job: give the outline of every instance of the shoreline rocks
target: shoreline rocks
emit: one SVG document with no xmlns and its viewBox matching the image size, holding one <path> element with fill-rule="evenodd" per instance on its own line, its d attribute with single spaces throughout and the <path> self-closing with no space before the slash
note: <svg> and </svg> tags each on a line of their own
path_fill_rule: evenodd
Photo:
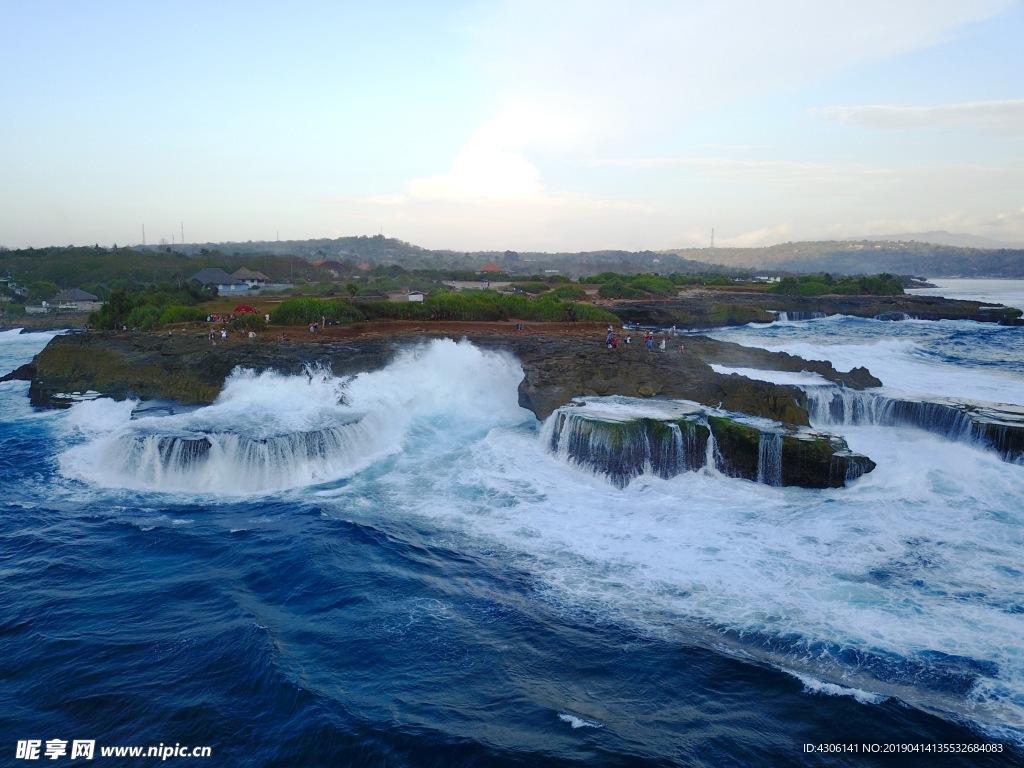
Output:
<svg viewBox="0 0 1024 768">
<path fill-rule="evenodd" d="M 647 350 L 638 333 L 634 343 L 610 350 L 604 342 L 604 326 L 591 323 L 533 324 L 522 332 L 507 323 L 405 323 L 384 321 L 334 328 L 309 336 L 287 328 L 254 340 L 236 338 L 212 344 L 204 326 L 181 326 L 172 333 L 79 333 L 55 337 L 33 360 L 0 380 L 29 380 L 29 400 L 38 407 L 63 407 L 79 399 L 103 395 L 119 399 L 168 400 L 197 405 L 214 402 L 235 367 L 299 374 L 309 366 L 324 366 L 340 377 L 384 368 L 403 347 L 438 338 L 466 339 L 484 349 L 507 352 L 518 360 L 524 373 L 518 389 L 519 402 L 542 422 L 580 398 L 618 396 L 659 401 L 687 401 L 706 409 L 698 432 L 716 445 L 715 467 L 722 473 L 772 485 L 796 485 L 815 488 L 836 487 L 874 468 L 870 459 L 850 452 L 840 437 L 810 431 L 810 409 L 823 412 L 822 404 L 801 387 L 775 384 L 735 374 L 718 373 L 714 367 L 815 373 L 853 402 L 873 395 L 859 391 L 882 385 L 865 367 L 839 373 L 829 362 L 808 360 L 695 335 L 667 339 L 666 349 Z M 775 313 L 840 313 L 864 316 L 968 319 L 1018 323 L 1020 311 L 926 297 L 815 297 L 810 299 L 707 291 L 695 300 L 703 314 L 698 317 L 684 299 L 616 305 L 614 309 L 624 320 L 649 325 L 687 327 L 778 319 Z M 626 429 L 590 425 L 620 454 L 594 459 L 600 451 L 572 456 L 574 461 L 605 466 L 612 481 L 621 485 L 645 470 L 669 477 L 684 465 L 701 463 L 691 457 L 681 464 L 680 451 L 664 442 L 683 427 L 646 418 Z M 1023 428 L 1000 419 L 974 417 L 976 438 L 1013 462 L 1021 459 Z M 746 417 L 771 420 L 773 427 L 752 426 Z M 613 436 L 619 432 L 634 435 L 628 440 Z"/>
<path fill-rule="evenodd" d="M 1003 325 L 1024 325 L 1023 312 L 1018 309 L 988 303 L 907 294 L 895 296 L 853 296 L 831 295 L 804 297 L 765 293 L 761 291 L 717 291 L 705 289 L 693 289 L 667 299 L 630 301 L 607 306 L 626 322 L 663 327 L 673 326 L 695 330 L 726 326 L 775 322 L 783 312 L 791 319 L 841 315 L 888 320 L 914 319 L 927 320 L 970 320 L 980 322 L 993 322 Z"/>
<path fill-rule="evenodd" d="M 230 372 L 238 367 L 297 374 L 307 365 L 328 365 L 335 375 L 351 375 L 384 367 L 401 347 L 437 337 L 465 338 L 484 349 L 501 350 L 516 356 L 523 368 L 524 378 L 519 387 L 519 403 L 542 420 L 577 396 L 622 395 L 632 397 L 682 399 L 798 425 L 808 425 L 805 396 L 799 388 L 714 372 L 710 364 L 787 371 L 812 371 L 836 384 L 858 390 L 881 383 L 862 368 L 844 374 L 823 361 L 808 361 L 783 353 L 774 353 L 698 336 L 685 337 L 685 353 L 675 349 L 648 351 L 640 342 L 608 350 L 601 337 L 532 333 L 496 335 L 492 332 L 446 334 L 439 331 L 312 342 L 288 340 L 233 341 L 213 347 L 206 337 L 178 332 L 173 339 L 159 334 L 90 333 L 55 337 L 35 359 L 16 373 L 19 378 L 30 377 L 29 397 L 34 405 L 46 408 L 61 405 L 54 395 L 92 390 L 114 398 L 167 399 L 190 404 L 213 403 Z"/>
</svg>

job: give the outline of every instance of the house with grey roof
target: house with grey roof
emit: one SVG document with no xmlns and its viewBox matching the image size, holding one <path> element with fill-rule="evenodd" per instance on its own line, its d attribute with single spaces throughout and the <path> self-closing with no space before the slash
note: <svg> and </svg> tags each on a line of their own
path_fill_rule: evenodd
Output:
<svg viewBox="0 0 1024 768">
<path fill-rule="evenodd" d="M 260 272 L 251 270 L 243 266 L 231 275 L 236 279 L 247 283 L 250 288 L 259 288 L 265 286 L 269 280 L 268 276 Z"/>
<path fill-rule="evenodd" d="M 58 309 L 84 311 L 93 311 L 99 309 L 103 304 L 97 296 L 77 288 L 72 288 L 61 291 L 53 297 L 50 303 Z"/>
<path fill-rule="evenodd" d="M 248 292 L 250 285 L 246 282 L 238 279 L 219 268 L 207 268 L 200 270 L 189 278 L 189 282 L 196 281 L 205 286 L 210 285 L 215 286 L 220 294 L 224 294 Z"/>
</svg>

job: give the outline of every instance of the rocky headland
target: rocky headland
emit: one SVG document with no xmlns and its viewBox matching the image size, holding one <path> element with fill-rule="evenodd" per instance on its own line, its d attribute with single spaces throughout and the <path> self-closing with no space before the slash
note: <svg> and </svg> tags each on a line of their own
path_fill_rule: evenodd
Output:
<svg viewBox="0 0 1024 768">
<path fill-rule="evenodd" d="M 637 332 L 631 344 L 607 348 L 604 325 L 592 323 L 535 323 L 518 330 L 514 322 L 412 322 L 374 321 L 352 326 L 333 326 L 313 335 L 303 328 L 271 329 L 254 339 L 238 334 L 212 342 L 203 326 L 184 326 L 160 333 L 75 333 L 56 337 L 30 363 L 2 378 L 30 380 L 29 396 L 36 407 L 60 407 L 95 392 L 113 398 L 168 399 L 191 404 L 213 403 L 235 367 L 300 374 L 307 366 L 324 366 L 340 377 L 385 367 L 401 349 L 437 338 L 466 339 L 482 348 L 513 354 L 523 368 L 518 402 L 543 421 L 558 411 L 563 450 L 577 463 L 596 464 L 620 485 L 645 470 L 665 475 L 704 465 L 705 449 L 683 449 L 680 435 L 690 435 L 692 445 L 706 445 L 712 435 L 722 468 L 737 476 L 777 485 L 838 486 L 874 467 L 868 458 L 850 453 L 841 437 L 810 431 L 809 408 L 817 407 L 803 389 L 715 371 L 713 366 L 814 373 L 849 394 L 881 385 L 864 367 L 841 373 L 828 363 L 741 346 L 698 335 L 665 335 L 666 349 L 647 350 Z M 924 297 L 839 297 L 781 301 L 730 292 L 703 291 L 686 299 L 618 304 L 612 308 L 625 320 L 640 325 L 686 328 L 778 319 L 778 312 L 845 313 L 873 316 L 955 317 L 1014 323 L 1020 311 Z M 696 418 L 620 422 L 601 418 L 566 417 L 565 408 L 578 405 L 579 399 L 611 395 L 666 401 L 689 401 L 704 409 Z M 1011 449 L 1002 427 L 1000 451 L 1011 462 L 1024 455 L 1024 427 L 1009 425 Z M 768 478 L 765 462 L 780 464 Z"/>
<path fill-rule="evenodd" d="M 757 290 L 720 290 L 708 288 L 695 288 L 682 291 L 674 298 L 623 302 L 608 307 L 625 321 L 667 327 L 675 325 L 679 328 L 700 329 L 776 321 L 783 312 L 790 319 L 806 319 L 836 314 L 887 320 L 917 319 L 924 320 L 968 320 L 1013 325 L 1024 325 L 1021 310 L 988 303 L 917 295 L 877 296 L 862 295 L 852 296 L 831 295 L 804 297 L 772 294 Z"/>
<path fill-rule="evenodd" d="M 91 391 L 116 398 L 169 399 L 192 404 L 212 403 L 230 373 L 237 367 L 301 374 L 306 366 L 325 366 L 338 376 L 380 369 L 389 363 L 401 348 L 435 338 L 466 339 L 483 348 L 509 352 L 519 360 L 525 374 L 519 388 L 519 402 L 542 420 L 575 397 L 614 395 L 635 397 L 681 399 L 794 424 L 808 424 L 807 411 L 799 388 L 717 373 L 710 365 L 786 371 L 812 371 L 837 384 L 857 390 L 881 384 L 863 368 L 839 373 L 830 363 L 745 347 L 700 336 L 675 337 L 665 350 L 647 351 L 639 335 L 632 344 L 607 349 L 604 326 L 597 324 L 535 324 L 517 332 L 513 323 L 407 323 L 383 321 L 363 324 L 358 330 L 337 327 L 315 334 L 295 331 L 269 332 L 252 341 L 239 334 L 213 344 L 200 329 L 179 329 L 173 333 L 78 333 L 55 337 L 34 360 L 8 377 L 31 381 L 29 396 L 35 406 L 52 407 L 67 403 L 66 395 Z"/>
</svg>

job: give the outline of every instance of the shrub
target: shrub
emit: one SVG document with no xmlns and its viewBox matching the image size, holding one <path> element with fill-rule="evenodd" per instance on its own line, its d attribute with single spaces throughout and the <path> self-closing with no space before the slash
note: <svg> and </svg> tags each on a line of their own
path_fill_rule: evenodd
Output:
<svg viewBox="0 0 1024 768">
<path fill-rule="evenodd" d="M 149 304 L 142 304 L 132 309 L 128 314 L 123 323 L 131 329 L 144 330 L 150 330 L 154 328 L 159 324 L 160 316 L 160 311 L 156 306 Z"/>
<path fill-rule="evenodd" d="M 577 286 L 569 285 L 563 285 L 551 290 L 550 295 L 559 299 L 568 299 L 572 300 L 579 299 L 585 299 L 586 293 L 583 289 Z"/>
<path fill-rule="evenodd" d="M 627 285 L 631 288 L 658 296 L 665 296 L 672 295 L 676 293 L 675 285 L 669 279 L 653 275 L 645 274 L 635 276 L 628 280 Z"/>
<path fill-rule="evenodd" d="M 335 299 L 325 300 L 306 298 L 296 298 L 283 301 L 272 312 L 272 322 L 277 325 L 308 325 L 314 323 L 319 323 L 326 317 L 331 318 L 340 323 L 350 323 L 365 319 L 365 315 L 351 302 L 345 299 Z"/>
<path fill-rule="evenodd" d="M 236 316 L 231 323 L 231 329 L 235 331 L 262 331 L 266 329 L 266 324 L 264 318 L 258 315 L 250 313 L 244 313 Z"/>
<path fill-rule="evenodd" d="M 423 302 L 394 302 L 384 301 L 362 302 L 357 306 L 346 300 L 291 299 L 281 303 L 272 314 L 273 323 L 283 325 L 306 325 L 320 321 L 324 316 L 346 324 L 373 318 L 404 320 L 502 321 L 514 318 L 554 321 L 585 321 L 614 322 L 619 319 L 612 314 L 586 303 L 563 302 L 551 292 L 533 301 L 521 295 L 501 294 L 489 291 L 469 291 L 458 293 L 447 291 L 436 291 Z"/>
<path fill-rule="evenodd" d="M 618 282 L 612 282 L 601 285 L 598 291 L 599 296 L 610 299 L 623 298 L 640 298 L 646 295 L 643 290 Z"/>
<path fill-rule="evenodd" d="M 549 286 L 547 284 L 535 282 L 525 282 L 523 283 L 516 283 L 515 287 L 520 289 L 523 292 L 534 295 L 540 294 L 549 290 Z"/>
<path fill-rule="evenodd" d="M 206 321 L 207 313 L 195 307 L 176 305 L 172 305 L 164 308 L 160 315 L 158 321 L 160 325 L 189 322 L 201 322 Z"/>
</svg>

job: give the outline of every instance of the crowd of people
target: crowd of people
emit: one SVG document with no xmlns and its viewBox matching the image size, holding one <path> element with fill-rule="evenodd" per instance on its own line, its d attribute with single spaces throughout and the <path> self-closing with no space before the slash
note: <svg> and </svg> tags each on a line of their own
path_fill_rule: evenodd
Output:
<svg viewBox="0 0 1024 768">
<path fill-rule="evenodd" d="M 647 349 L 652 352 L 656 349 L 661 352 L 665 352 L 668 345 L 668 338 L 677 336 L 677 331 L 674 325 L 661 338 L 656 341 L 656 335 L 654 330 L 649 329 L 645 332 L 644 339 L 644 343 Z M 612 325 L 609 325 L 606 334 L 606 345 L 608 349 L 617 349 L 620 343 L 628 346 L 632 344 L 632 339 L 631 335 L 627 333 L 621 342 Z M 681 342 L 679 345 L 679 353 L 685 353 L 685 344 Z"/>
</svg>

